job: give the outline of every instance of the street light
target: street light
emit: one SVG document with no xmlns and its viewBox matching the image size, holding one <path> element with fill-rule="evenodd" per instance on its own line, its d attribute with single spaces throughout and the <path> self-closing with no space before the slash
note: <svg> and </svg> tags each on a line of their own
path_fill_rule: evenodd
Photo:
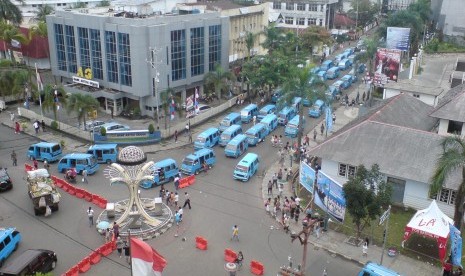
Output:
<svg viewBox="0 0 465 276">
<path fill-rule="evenodd" d="M 158 68 L 162 63 L 162 62 L 161 58 L 159 61 L 158 57 L 158 53 L 162 50 L 157 48 L 149 48 L 151 54 L 151 58 L 150 60 L 146 60 L 146 62 L 150 64 L 152 68 L 155 72 L 155 77 L 153 78 L 153 82 L 152 84 L 153 88 L 153 92 L 152 96 L 155 97 L 156 101 L 157 124 L 157 128 L 160 129 L 160 125 L 159 118 L 160 120 L 159 111 L 159 106 L 160 104 L 159 95 L 157 95 L 158 84 L 160 81 L 159 77 L 160 75 Z"/>
</svg>

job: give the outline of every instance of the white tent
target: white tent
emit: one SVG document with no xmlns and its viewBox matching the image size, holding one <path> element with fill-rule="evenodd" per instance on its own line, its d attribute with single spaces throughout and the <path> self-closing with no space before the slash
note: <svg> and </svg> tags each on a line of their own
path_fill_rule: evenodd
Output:
<svg viewBox="0 0 465 276">
<path fill-rule="evenodd" d="M 453 224 L 453 220 L 443 213 L 439 208 L 435 200 L 433 200 L 429 207 L 425 209 L 417 211 L 405 228 L 404 237 L 404 241 L 402 244 L 410 237 L 411 233 L 416 233 L 420 235 L 432 238 L 437 240 L 439 249 L 439 256 L 442 261 L 445 257 L 447 241 L 449 236 L 450 231 L 449 224 Z"/>
</svg>

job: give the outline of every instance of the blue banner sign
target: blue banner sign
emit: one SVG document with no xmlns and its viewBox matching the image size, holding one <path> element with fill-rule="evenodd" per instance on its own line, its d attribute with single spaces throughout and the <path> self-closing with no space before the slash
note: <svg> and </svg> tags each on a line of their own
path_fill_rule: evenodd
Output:
<svg viewBox="0 0 465 276">
<path fill-rule="evenodd" d="M 462 257 L 462 240 L 461 233 L 454 225 L 450 224 L 450 235 L 451 245 L 452 263 L 455 267 L 456 266 L 462 267 L 461 261 Z"/>
</svg>

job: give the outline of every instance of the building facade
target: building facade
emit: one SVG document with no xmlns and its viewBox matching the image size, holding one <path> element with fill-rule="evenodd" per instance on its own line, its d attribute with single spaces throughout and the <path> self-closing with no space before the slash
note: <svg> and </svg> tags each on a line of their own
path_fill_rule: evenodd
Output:
<svg viewBox="0 0 465 276">
<path fill-rule="evenodd" d="M 302 28 L 306 28 L 313 25 L 325 27 L 327 29 L 333 28 L 335 13 L 339 7 L 339 0 L 299 0 L 293 1 L 283 0 L 279 1 L 270 2 L 270 13 L 276 15 L 273 20 L 276 20 L 278 28 L 279 27 L 300 29 Z"/>
<path fill-rule="evenodd" d="M 49 32 L 50 55 L 53 75 L 61 77 L 62 83 L 69 84 L 67 89 L 70 93 L 87 91 L 100 101 L 104 109 L 109 113 L 118 114 L 128 105 L 140 107 L 141 115 L 154 116 L 155 109 L 161 105 L 159 93 L 171 87 L 182 100 L 193 94 L 196 88 L 202 89 L 204 75 L 215 68 L 217 63 L 226 69 L 228 64 L 229 19 L 216 12 L 199 14 L 147 16 L 143 18 L 129 18 L 125 15 L 117 17 L 107 9 L 101 12 L 95 10 L 91 13 L 57 11 L 54 15 L 47 16 L 47 24 Z"/>
</svg>

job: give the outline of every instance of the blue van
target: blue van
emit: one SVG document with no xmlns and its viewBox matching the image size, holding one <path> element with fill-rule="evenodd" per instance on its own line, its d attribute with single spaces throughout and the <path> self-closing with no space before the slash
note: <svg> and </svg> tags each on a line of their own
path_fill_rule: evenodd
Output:
<svg viewBox="0 0 465 276">
<path fill-rule="evenodd" d="M 320 67 L 316 66 L 317 67 L 314 67 L 310 70 L 312 74 L 316 74 L 321 70 Z"/>
<path fill-rule="evenodd" d="M 166 182 L 173 181 L 176 176 L 179 175 L 179 169 L 175 160 L 170 158 L 155 162 L 152 168 L 154 172 L 153 177 L 154 175 L 153 181 L 147 180 L 143 180 L 140 184 L 141 187 L 145 189 L 151 188 L 155 185 L 156 186 Z"/>
<path fill-rule="evenodd" d="M 321 81 L 326 81 L 327 79 L 327 72 L 325 71 L 319 71 L 318 74 L 317 74 Z"/>
<path fill-rule="evenodd" d="M 308 107 L 311 106 L 311 100 L 307 98 L 304 98 L 302 101 L 302 103 L 304 107 Z"/>
<path fill-rule="evenodd" d="M 289 120 L 296 115 L 297 112 L 295 108 L 293 107 L 286 106 L 279 112 L 278 117 L 278 124 L 281 125 L 286 125 Z"/>
<path fill-rule="evenodd" d="M 366 69 L 366 65 L 362 63 L 363 64 L 359 64 L 357 70 L 358 73 L 364 73 Z"/>
<path fill-rule="evenodd" d="M 79 175 L 85 169 L 89 175 L 93 174 L 98 171 L 99 165 L 96 159 L 92 154 L 82 153 L 73 153 L 65 155 L 59 162 L 58 165 L 58 172 L 65 173 L 68 169 L 75 168 L 75 169 Z"/>
<path fill-rule="evenodd" d="M 321 100 L 317 100 L 312 108 L 309 109 L 308 115 L 311 117 L 317 118 L 321 116 L 323 110 L 325 105 L 323 101 Z"/>
<path fill-rule="evenodd" d="M 15 229 L 17 228 L 0 228 L 0 264 L 3 264 L 8 257 L 18 248 L 18 246 L 22 239 L 21 234 Z"/>
<path fill-rule="evenodd" d="M 333 67 L 334 65 L 332 60 L 325 60 L 320 66 L 320 70 L 322 71 L 326 71 Z"/>
<path fill-rule="evenodd" d="M 267 135 L 276 129 L 278 125 L 278 117 L 274 114 L 269 114 L 261 120 L 259 124 L 263 124 L 266 127 L 267 131 Z"/>
<path fill-rule="evenodd" d="M 353 65 L 355 63 L 356 59 L 356 54 L 352 54 L 348 56 L 347 58 Z"/>
<path fill-rule="evenodd" d="M 367 262 L 367 263 L 358 274 L 358 276 L 400 276 L 400 274 L 396 272 L 381 265 L 379 265 L 370 261 Z"/>
<path fill-rule="evenodd" d="M 345 75 L 340 79 L 346 81 L 349 83 L 349 88 L 355 81 L 355 80 L 353 76 L 353 75 L 348 74 L 346 75 Z"/>
<path fill-rule="evenodd" d="M 341 90 L 347 89 L 349 87 L 349 83 L 345 80 L 339 79 L 339 80 L 333 83 L 333 86 Z"/>
<path fill-rule="evenodd" d="M 227 145 L 229 141 L 239 134 L 243 133 L 242 132 L 242 127 L 239 125 L 233 125 L 229 127 L 220 135 L 219 145 L 224 147 L 225 146 Z"/>
<path fill-rule="evenodd" d="M 222 132 L 229 127 L 233 125 L 241 125 L 241 118 L 240 114 L 236 112 L 232 112 L 223 118 L 219 125 L 219 131 Z"/>
<path fill-rule="evenodd" d="M 215 146 L 219 141 L 220 137 L 220 133 L 218 129 L 216 128 L 208 128 L 208 129 L 204 131 L 197 136 L 197 138 L 194 143 L 194 149 L 196 150 L 204 148 L 210 148 Z"/>
<path fill-rule="evenodd" d="M 282 95 L 282 91 L 279 89 L 277 89 L 272 95 L 271 99 L 271 103 L 272 103 L 276 104 L 281 97 Z"/>
<path fill-rule="evenodd" d="M 216 157 L 214 151 L 208 148 L 204 148 L 186 156 L 183 160 L 181 166 L 181 171 L 183 174 L 190 175 L 198 174 L 200 172 L 204 170 L 202 164 L 205 162 L 209 167 L 213 166 L 216 162 Z"/>
<path fill-rule="evenodd" d="M 344 59 L 342 60 L 338 63 L 338 67 L 342 70 L 346 70 L 352 66 L 352 65 L 348 59 Z"/>
<path fill-rule="evenodd" d="M 88 154 L 92 154 L 97 160 L 98 163 L 105 163 L 110 164 L 116 162 L 117 157 L 118 153 L 117 144 L 99 144 L 91 146 L 90 146 L 88 150 L 87 151 Z"/>
<path fill-rule="evenodd" d="M 27 156 L 30 160 L 34 160 L 32 159 L 47 161 L 48 163 L 58 161 L 62 155 L 62 149 L 60 145 L 61 144 L 55 143 L 44 142 L 40 142 L 30 146 L 27 152 Z"/>
<path fill-rule="evenodd" d="M 228 157 L 232 157 L 236 158 L 243 154 L 248 148 L 248 145 L 247 136 L 243 134 L 240 134 L 235 137 L 226 145 L 225 150 L 225 155 Z"/>
<path fill-rule="evenodd" d="M 287 136 L 293 138 L 297 137 L 298 132 L 300 128 L 300 117 L 301 116 L 297 115 L 293 117 L 286 126 L 285 129 L 284 133 L 286 137 Z"/>
<path fill-rule="evenodd" d="M 330 68 L 327 72 L 327 79 L 335 79 L 339 77 L 340 72 L 340 68 L 335 66 L 335 67 Z"/>
<path fill-rule="evenodd" d="M 248 153 L 236 166 L 233 173 L 233 178 L 239 180 L 244 181 L 244 182 L 249 180 L 258 170 L 259 166 L 259 159 L 257 154 L 253 153 Z"/>
<path fill-rule="evenodd" d="M 258 108 L 256 104 L 250 104 L 243 109 L 242 109 L 240 113 L 241 115 L 241 121 L 244 123 L 249 123 L 252 119 L 254 116 L 258 115 Z"/>
<path fill-rule="evenodd" d="M 340 93 L 341 93 L 341 90 L 339 88 L 332 85 L 330 85 L 327 90 L 326 94 L 331 95 L 330 98 L 335 99 L 337 99 L 338 98 Z"/>
<path fill-rule="evenodd" d="M 337 54 L 334 60 L 334 66 L 338 66 L 335 64 L 337 64 L 342 60 L 346 58 L 346 55 L 343 53 L 342 53 L 338 55 Z"/>
<path fill-rule="evenodd" d="M 300 97 L 294 97 L 293 100 L 293 105 L 291 106 L 295 107 L 296 111 L 298 111 L 300 109 L 302 101 L 302 98 Z"/>
<path fill-rule="evenodd" d="M 247 136 L 248 140 L 248 145 L 251 146 L 256 146 L 259 142 L 263 141 L 266 136 L 268 131 L 266 127 L 262 124 L 257 124 L 246 131 L 245 135 Z"/>
<path fill-rule="evenodd" d="M 270 114 L 275 114 L 276 110 L 276 106 L 273 104 L 268 104 L 261 108 L 258 115 L 257 114 L 257 118 L 259 121 L 261 120 L 266 116 Z"/>
</svg>

